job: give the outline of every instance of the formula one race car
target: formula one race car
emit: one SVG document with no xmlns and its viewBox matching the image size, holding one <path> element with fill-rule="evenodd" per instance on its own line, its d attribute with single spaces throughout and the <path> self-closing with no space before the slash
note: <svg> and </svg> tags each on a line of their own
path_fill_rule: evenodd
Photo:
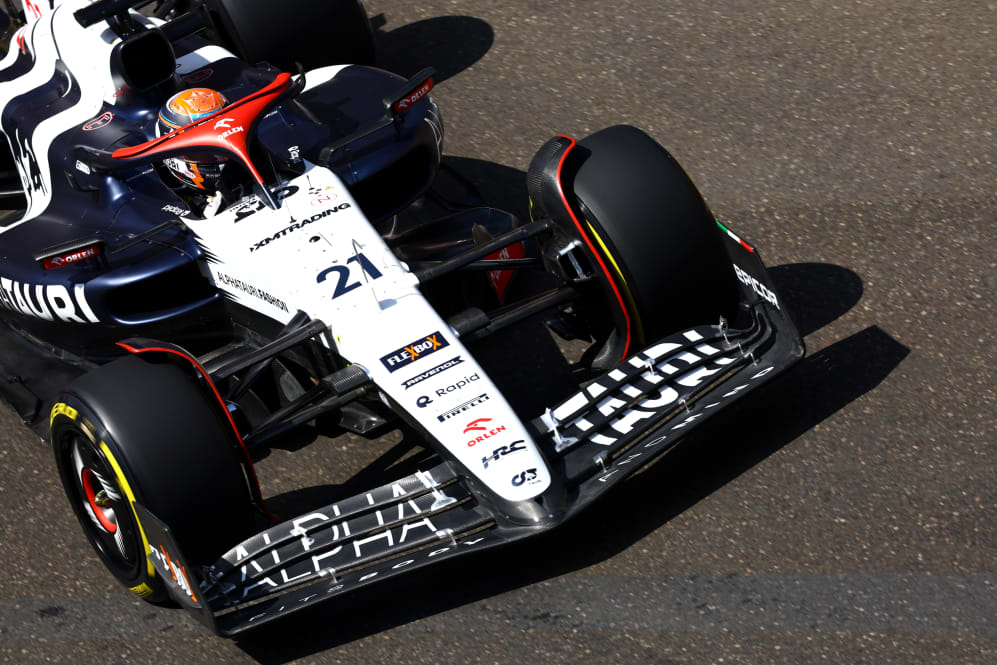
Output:
<svg viewBox="0 0 997 665">
<path fill-rule="evenodd" d="M 667 151 L 636 127 L 612 126 L 580 141 L 558 135 L 542 146 L 527 170 L 530 222 L 490 207 L 459 205 L 467 183 L 441 163 L 443 128 L 429 69 L 408 80 L 372 67 L 336 64 L 349 57 L 370 61 L 369 22 L 357 0 L 262 3 L 215 0 L 163 4 L 163 19 L 138 14 L 142 0 L 27 0 L 0 71 L 6 211 L 0 219 L 1 393 L 37 433 L 51 441 L 65 490 L 89 541 L 110 571 L 132 592 L 152 600 L 171 596 L 219 634 L 232 635 L 302 608 L 452 557 L 526 538 L 558 526 L 665 452 L 689 431 L 802 358 L 804 347 L 755 250 L 714 218 L 689 178 Z M 433 461 L 413 473 L 279 521 L 269 513 L 254 472 L 254 451 L 315 423 L 367 435 L 397 423 L 420 436 Z M 589 343 L 575 362 L 579 386 L 533 412 L 516 412 L 476 353 L 480 340 L 542 317 L 554 334 Z M 313 48 L 288 56 L 266 27 L 302 34 L 339 17 L 345 53 Z M 528 275 L 544 288 L 515 288 Z M 522 353 L 504 362 L 526 364 Z"/>
</svg>

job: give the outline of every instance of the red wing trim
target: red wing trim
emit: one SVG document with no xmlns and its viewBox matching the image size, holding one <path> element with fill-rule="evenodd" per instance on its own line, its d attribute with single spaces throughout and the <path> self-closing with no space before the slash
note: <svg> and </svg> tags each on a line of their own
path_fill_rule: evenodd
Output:
<svg viewBox="0 0 997 665">
<path fill-rule="evenodd" d="M 564 205 L 568 212 L 580 235 L 585 241 L 592 254 L 596 259 L 601 269 L 605 275 L 616 297 L 624 316 L 626 327 L 626 340 L 621 360 L 626 360 L 631 342 L 631 323 L 629 315 L 618 287 L 600 254 L 581 225 L 565 196 L 561 182 L 561 172 L 568 155 L 578 143 L 571 136 L 557 135 L 572 142 L 563 153 L 558 165 L 556 177 L 558 192 Z"/>
<path fill-rule="evenodd" d="M 245 459 L 245 464 L 249 474 L 251 489 L 258 503 L 267 516 L 276 524 L 278 521 L 265 505 L 257 475 L 247 448 L 223 399 L 203 366 L 193 357 L 177 349 L 168 347 L 148 347 L 138 348 L 123 342 L 117 342 L 118 346 L 134 354 L 138 354 L 150 352 L 162 352 L 178 356 L 190 362 L 202 376 L 218 401 L 237 439 Z"/>
<path fill-rule="evenodd" d="M 262 112 L 276 100 L 291 85 L 291 76 L 287 73 L 281 73 L 266 87 L 235 102 L 206 117 L 179 128 L 165 135 L 139 145 L 118 149 L 111 154 L 114 159 L 127 160 L 178 150 L 216 148 L 235 154 L 243 163 L 257 182 L 263 185 L 263 179 L 250 160 L 247 139 L 251 128 Z"/>
</svg>

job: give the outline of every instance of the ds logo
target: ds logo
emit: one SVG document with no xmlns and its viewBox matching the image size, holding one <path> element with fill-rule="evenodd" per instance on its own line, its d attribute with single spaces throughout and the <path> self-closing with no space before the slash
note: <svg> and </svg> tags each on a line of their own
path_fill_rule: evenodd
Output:
<svg viewBox="0 0 997 665">
<path fill-rule="evenodd" d="M 512 485 L 518 487 L 526 483 L 534 484 L 533 483 L 537 482 L 537 470 L 534 468 L 530 468 L 513 476 L 511 481 Z"/>
</svg>

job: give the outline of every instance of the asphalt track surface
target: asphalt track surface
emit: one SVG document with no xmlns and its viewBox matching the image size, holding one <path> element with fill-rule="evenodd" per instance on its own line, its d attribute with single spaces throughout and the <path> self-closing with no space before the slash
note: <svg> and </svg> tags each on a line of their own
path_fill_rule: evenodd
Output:
<svg viewBox="0 0 997 665">
<path fill-rule="evenodd" d="M 519 546 L 471 557 L 339 604 L 323 606 L 233 642 L 208 636 L 180 610 L 155 607 L 133 599 L 100 567 L 68 509 L 50 453 L 7 408 L 0 412 L 0 661 L 16 663 L 690 663 L 997 663 L 997 567 L 994 376 L 995 168 L 997 5 L 992 0 L 654 1 L 371 0 L 384 66 L 409 74 L 430 63 L 442 73 L 435 93 L 447 122 L 447 152 L 500 206 L 523 212 L 524 170 L 535 150 L 555 132 L 583 136 L 615 122 L 636 124 L 656 136 L 684 164 L 719 217 L 760 250 L 807 340 L 809 357 L 779 381 L 700 429 L 692 439 L 563 530 Z M 288 503 L 296 485 L 326 490 L 405 446 L 396 432 L 378 443 L 347 436 L 292 453 L 276 450 L 260 465 L 266 492 Z M 525 362 L 539 351 L 510 337 L 505 350 Z"/>
</svg>

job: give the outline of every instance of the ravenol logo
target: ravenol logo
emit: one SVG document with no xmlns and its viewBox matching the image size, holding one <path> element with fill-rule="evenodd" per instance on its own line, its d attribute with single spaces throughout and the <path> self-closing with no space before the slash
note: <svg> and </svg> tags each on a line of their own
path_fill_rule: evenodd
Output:
<svg viewBox="0 0 997 665">
<path fill-rule="evenodd" d="M 447 341 L 439 331 L 438 331 L 417 340 L 381 358 L 383 364 L 391 373 L 422 357 L 430 354 L 449 345 Z"/>
</svg>

